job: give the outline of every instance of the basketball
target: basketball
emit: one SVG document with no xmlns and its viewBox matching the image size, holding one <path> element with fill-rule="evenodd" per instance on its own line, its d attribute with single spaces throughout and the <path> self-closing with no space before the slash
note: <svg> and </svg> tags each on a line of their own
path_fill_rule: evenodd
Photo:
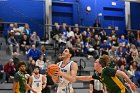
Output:
<svg viewBox="0 0 140 93">
<path fill-rule="evenodd" d="M 52 65 L 49 65 L 47 69 L 47 73 L 51 76 L 55 76 L 55 72 L 57 72 L 61 69 L 57 66 L 59 65 L 54 64 L 50 64 Z"/>
</svg>

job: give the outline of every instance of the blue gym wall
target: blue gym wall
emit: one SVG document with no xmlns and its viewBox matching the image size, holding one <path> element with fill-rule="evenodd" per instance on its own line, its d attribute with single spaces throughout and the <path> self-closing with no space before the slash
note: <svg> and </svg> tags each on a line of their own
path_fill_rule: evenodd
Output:
<svg viewBox="0 0 140 93">
<path fill-rule="evenodd" d="M 101 23 L 102 27 L 107 28 L 109 24 L 110 25 L 113 27 L 118 26 L 119 28 L 118 34 L 123 34 L 125 29 L 124 6 L 124 2 L 120 2 L 115 0 L 53 0 L 52 14 L 53 15 L 52 19 L 53 23 L 58 22 L 59 24 L 66 23 L 69 25 L 80 24 L 78 25 L 92 26 L 96 19 L 99 19 Z M 42 0 L 10 0 L 6 1 L 0 1 L 0 18 L 1 18 L 6 22 L 25 22 L 29 23 L 30 27 L 32 31 L 36 31 L 41 37 L 44 36 L 44 1 Z M 91 12 L 89 13 L 86 12 L 86 6 L 91 6 Z M 115 1 L 116 1 L 116 6 L 112 6 L 112 2 Z M 102 13 L 102 17 L 98 17 L 99 12 L 100 13 Z"/>
<path fill-rule="evenodd" d="M 66 23 L 69 25 L 71 24 L 72 25 L 76 24 L 88 26 L 92 26 L 96 19 L 99 19 L 101 23 L 102 27 L 107 28 L 109 24 L 110 25 L 113 27 L 117 26 L 119 27 L 119 31 L 116 32 L 119 34 L 124 34 L 125 32 L 125 13 L 124 6 L 125 8 L 124 2 L 121 2 L 117 0 L 53 0 L 53 4 L 52 2 L 53 8 L 52 7 L 53 15 L 53 20 L 52 18 L 53 23 L 58 22 L 59 24 Z M 91 12 L 89 13 L 86 12 L 86 6 L 91 6 Z M 116 6 L 112 6 L 112 2 L 114 1 L 116 2 Z M 99 17 L 98 14 L 101 13 L 102 13 L 102 16 Z"/>
<path fill-rule="evenodd" d="M 39 36 L 43 36 L 44 32 L 44 9 L 43 11 L 44 7 L 44 3 L 43 1 L 33 0 L 10 0 L 6 1 L 2 0 L 4 1 L 0 1 L 0 19 L 1 17 L 3 21 L 6 22 L 14 22 L 29 23 L 32 33 L 34 31 L 36 31 Z"/>
<path fill-rule="evenodd" d="M 131 12 L 130 10 L 131 14 L 131 29 L 140 29 L 140 11 L 139 13 L 140 7 L 140 3 L 136 3 L 132 2 L 130 4 L 130 8 Z"/>
</svg>

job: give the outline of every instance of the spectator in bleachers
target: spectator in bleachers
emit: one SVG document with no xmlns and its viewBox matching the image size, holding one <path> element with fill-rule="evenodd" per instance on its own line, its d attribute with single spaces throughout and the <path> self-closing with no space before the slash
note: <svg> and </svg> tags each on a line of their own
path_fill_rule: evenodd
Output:
<svg viewBox="0 0 140 93">
<path fill-rule="evenodd" d="M 48 51 L 47 51 L 45 46 L 43 45 L 42 44 L 40 49 L 41 53 L 44 57 L 44 61 L 45 61 L 47 56 L 48 56 Z"/>
<path fill-rule="evenodd" d="M 84 30 L 81 34 L 82 41 L 85 42 L 86 42 L 86 38 L 89 38 L 87 36 L 87 32 L 85 31 Z M 76 37 L 76 39 L 77 39 L 77 38 Z"/>
<path fill-rule="evenodd" d="M 95 35 L 95 40 L 94 38 L 95 41 L 95 45 L 93 47 L 95 50 L 98 56 L 100 55 L 100 47 L 101 43 L 100 39 L 98 35 Z"/>
<path fill-rule="evenodd" d="M 111 42 L 113 46 L 114 45 L 116 48 L 118 46 L 118 42 L 117 37 L 116 38 L 114 34 L 112 37 L 112 38 Z"/>
<path fill-rule="evenodd" d="M 7 45 L 7 40 L 10 36 L 11 29 L 12 31 L 14 26 L 13 24 L 9 24 L 11 25 L 3 31 L 3 35 L 5 39 Z"/>
<path fill-rule="evenodd" d="M 20 50 L 24 53 L 22 54 L 26 54 L 28 50 L 30 47 L 29 37 L 26 37 L 28 36 L 24 34 L 21 39 L 20 44 L 19 42 L 20 46 Z"/>
<path fill-rule="evenodd" d="M 134 61 L 134 57 L 135 59 L 134 54 L 133 56 L 131 52 L 129 55 L 130 56 L 125 57 L 127 58 L 127 64 L 130 65 L 131 65 L 131 62 Z"/>
<path fill-rule="evenodd" d="M 95 29 L 91 28 L 90 33 L 91 38 L 94 38 L 95 36 Z"/>
<path fill-rule="evenodd" d="M 91 37 L 91 29 L 88 27 L 86 30 L 86 35 L 87 37 Z"/>
<path fill-rule="evenodd" d="M 99 20 L 96 20 L 94 24 L 92 25 L 95 27 L 101 27 L 101 23 L 100 25 Z"/>
<path fill-rule="evenodd" d="M 30 35 L 31 44 L 35 44 L 37 48 L 39 46 L 40 38 L 37 34 L 36 32 L 33 32 L 31 36 Z"/>
<path fill-rule="evenodd" d="M 70 38 L 70 37 L 74 38 L 75 37 L 74 34 L 74 30 L 73 32 L 70 25 L 68 28 L 68 30 L 67 37 Z"/>
<path fill-rule="evenodd" d="M 59 46 L 59 50 L 60 52 L 64 50 L 66 46 L 67 40 L 66 42 L 66 37 L 64 35 L 60 34 L 59 43 L 58 41 Z"/>
<path fill-rule="evenodd" d="M 128 37 L 129 43 L 134 44 L 135 37 L 133 32 L 132 31 L 128 31 L 127 35 Z"/>
<path fill-rule="evenodd" d="M 0 64 L 0 83 L 4 83 L 6 79 L 6 75 L 4 71 L 4 68 L 2 64 Z"/>
<path fill-rule="evenodd" d="M 107 43 L 111 48 L 112 44 L 112 37 L 108 36 L 107 39 Z"/>
<path fill-rule="evenodd" d="M 64 23 L 62 26 L 61 32 L 62 36 L 66 39 L 65 40 L 67 39 L 67 35 L 68 31 L 67 32 L 66 25 Z"/>
<path fill-rule="evenodd" d="M 126 50 L 122 45 L 121 43 L 117 49 L 117 53 L 116 51 L 117 55 L 116 53 L 117 57 L 123 56 L 121 55 L 126 55 Z"/>
<path fill-rule="evenodd" d="M 6 74 L 6 80 L 8 83 L 10 78 L 12 81 L 16 72 L 16 69 L 14 64 L 13 59 L 10 59 L 4 66 L 4 71 Z"/>
<path fill-rule="evenodd" d="M 30 37 L 31 33 L 31 31 L 28 24 L 26 23 L 24 27 L 23 33 L 29 37 Z"/>
<path fill-rule="evenodd" d="M 136 69 L 132 69 L 134 68 L 130 65 L 129 69 L 128 70 L 129 76 L 130 74 L 130 79 L 133 80 L 133 79 L 135 75 L 134 76 L 135 70 Z"/>
<path fill-rule="evenodd" d="M 119 68 L 122 64 L 125 66 L 126 66 L 127 62 L 126 64 L 126 60 L 125 56 L 121 56 L 117 62 L 118 63 L 116 63 Z"/>
<path fill-rule="evenodd" d="M 35 61 L 31 58 L 33 57 L 30 57 L 27 63 L 27 67 L 26 70 L 27 68 L 27 73 L 31 75 L 32 75 L 34 69 L 36 65 L 34 64 L 36 64 Z"/>
<path fill-rule="evenodd" d="M 51 63 L 49 59 L 47 57 L 46 60 L 44 62 L 44 68 L 42 69 L 46 70 Z M 59 62 L 61 61 L 56 61 Z M 46 71 L 45 70 L 45 72 L 46 72 Z"/>
<path fill-rule="evenodd" d="M 134 55 L 138 56 L 138 51 L 135 45 L 133 44 L 132 43 L 130 50 L 130 54 L 131 52 L 133 56 Z"/>
<path fill-rule="evenodd" d="M 130 54 L 130 45 L 129 44 L 125 46 L 126 52 L 127 55 L 125 56 L 129 56 Z"/>
<path fill-rule="evenodd" d="M 9 33 L 8 39 L 10 36 L 15 36 L 15 34 L 14 30 L 11 30 Z"/>
<path fill-rule="evenodd" d="M 78 56 L 82 56 L 83 54 L 83 47 L 84 49 L 83 41 L 79 38 L 75 40 L 77 41 L 76 42 L 74 46 L 75 46 L 75 54 Z"/>
<path fill-rule="evenodd" d="M 33 44 L 31 48 L 28 50 L 27 56 L 28 60 L 30 56 L 31 58 L 32 56 L 33 60 L 37 61 L 36 60 L 40 58 L 41 54 L 41 51 L 40 50 L 36 48 L 35 44 Z"/>
<path fill-rule="evenodd" d="M 83 51 L 84 49 L 84 54 L 87 55 L 88 58 L 93 57 L 95 54 L 95 50 L 91 44 L 90 41 L 91 38 L 89 36 L 87 39 L 86 37 L 86 42 L 84 42 L 84 46 Z"/>
<path fill-rule="evenodd" d="M 36 62 L 36 67 L 37 65 L 40 69 L 40 72 L 43 70 L 45 65 L 44 60 L 44 56 L 42 54 L 40 57 Z"/>
<path fill-rule="evenodd" d="M 132 53 L 134 54 L 131 54 L 133 62 L 134 61 L 135 61 L 137 56 L 136 53 Z"/>
<path fill-rule="evenodd" d="M 102 29 L 99 35 L 100 35 L 101 39 L 102 44 L 104 40 L 107 40 L 107 35 L 104 29 Z"/>
<path fill-rule="evenodd" d="M 56 25 L 54 30 L 52 31 L 51 32 L 51 37 L 56 41 L 60 40 L 59 39 L 60 30 L 60 26 L 58 25 Z"/>
<path fill-rule="evenodd" d="M 7 34 L 6 32 L 7 38 L 10 36 L 11 29 L 12 31 L 14 27 L 14 24 L 10 24 L 9 28 L 7 30 Z"/>
<path fill-rule="evenodd" d="M 107 40 L 104 40 L 102 44 L 101 45 L 100 49 L 101 51 L 100 50 L 101 55 L 105 53 L 103 52 L 108 52 L 110 48 L 110 46 L 111 45 L 107 44 Z"/>
<path fill-rule="evenodd" d="M 111 50 L 110 48 L 108 52 L 109 56 L 113 56 L 111 57 L 116 58 L 116 48 L 113 46 L 111 46 Z"/>
<path fill-rule="evenodd" d="M 126 73 L 126 76 L 127 74 L 130 78 L 130 75 L 126 69 L 125 70 L 125 65 L 127 65 L 123 62 L 122 62 L 118 64 L 118 69 Z"/>
<path fill-rule="evenodd" d="M 10 47 L 10 53 L 13 54 L 13 52 L 18 52 L 19 54 L 19 45 L 14 36 L 15 35 L 11 35 L 8 39 L 9 49 Z"/>
<path fill-rule="evenodd" d="M 138 52 L 138 56 L 136 56 L 135 61 L 139 63 L 137 64 L 140 64 L 140 52 Z"/>
<path fill-rule="evenodd" d="M 120 43 L 118 44 L 122 43 L 124 47 L 125 46 L 128 44 L 128 40 L 124 38 L 126 37 L 123 35 L 122 35 L 118 42 Z"/>
<path fill-rule="evenodd" d="M 76 39 L 79 38 L 83 37 L 82 36 L 80 32 L 78 27 L 77 26 L 74 30 L 74 34 Z"/>
<path fill-rule="evenodd" d="M 139 88 L 140 86 L 140 65 L 138 65 L 136 71 L 135 72 L 134 83 L 138 85 Z"/>
<path fill-rule="evenodd" d="M 20 29 L 18 28 L 18 24 L 16 23 L 14 23 L 14 28 L 13 29 L 15 34 L 15 38 L 19 44 L 21 36 L 22 33 Z"/>
<path fill-rule="evenodd" d="M 113 29 L 111 32 L 110 36 L 113 37 L 117 37 L 116 31 Z"/>
<path fill-rule="evenodd" d="M 132 61 L 130 66 L 132 66 L 132 69 L 135 71 L 137 67 L 137 62 L 136 61 Z"/>
<path fill-rule="evenodd" d="M 73 41 L 73 39 L 74 38 L 70 37 L 67 42 L 66 44 L 66 48 L 72 48 L 73 50 L 74 47 L 72 43 Z"/>
<path fill-rule="evenodd" d="M 18 70 L 18 65 L 20 61 L 19 57 L 19 53 L 15 52 L 13 54 L 13 59 L 12 57 L 16 70 L 17 72 Z"/>
</svg>

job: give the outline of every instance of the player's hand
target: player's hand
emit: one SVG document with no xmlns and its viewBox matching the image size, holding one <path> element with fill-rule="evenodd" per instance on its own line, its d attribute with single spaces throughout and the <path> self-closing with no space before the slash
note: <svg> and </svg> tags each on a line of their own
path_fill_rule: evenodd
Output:
<svg viewBox="0 0 140 93">
<path fill-rule="evenodd" d="M 44 83 L 42 86 L 42 88 L 43 90 L 46 86 Z"/>
<path fill-rule="evenodd" d="M 136 91 L 137 87 L 133 82 L 132 84 L 130 84 L 131 89 L 134 91 Z"/>
<path fill-rule="evenodd" d="M 60 70 L 55 72 L 55 76 L 62 76 L 62 73 L 64 73 Z"/>
<path fill-rule="evenodd" d="M 36 93 L 38 92 L 34 90 L 31 92 Z"/>
</svg>

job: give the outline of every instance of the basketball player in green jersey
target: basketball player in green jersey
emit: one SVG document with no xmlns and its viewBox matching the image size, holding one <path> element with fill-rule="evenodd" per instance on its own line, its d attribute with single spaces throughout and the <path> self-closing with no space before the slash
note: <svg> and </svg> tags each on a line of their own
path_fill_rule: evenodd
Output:
<svg viewBox="0 0 140 93">
<path fill-rule="evenodd" d="M 25 77 L 25 73 L 26 65 L 24 62 L 19 62 L 19 66 L 18 64 L 19 71 L 15 74 L 14 78 L 13 87 L 13 93 L 25 93 L 26 91 L 26 89 L 28 89 L 32 91 L 34 93 L 38 93 L 32 89 L 27 83 L 27 81 Z"/>
<path fill-rule="evenodd" d="M 114 69 L 108 66 L 109 64 L 109 60 L 110 62 L 109 56 L 105 55 L 102 56 L 98 59 L 95 61 L 94 65 L 94 69 L 95 69 L 97 73 L 93 74 L 95 75 L 89 76 L 79 76 L 75 77 L 78 79 L 76 80 L 81 80 L 83 81 L 88 80 L 92 80 L 97 79 L 104 84 L 105 84 L 105 85 L 107 89 L 108 93 L 128 93 L 127 89 L 125 85 L 125 82 L 122 82 L 125 80 L 129 85 L 130 83 L 130 87 L 133 88 L 131 89 L 135 91 L 136 90 L 136 86 L 129 78 L 124 72 L 117 70 Z"/>
</svg>

